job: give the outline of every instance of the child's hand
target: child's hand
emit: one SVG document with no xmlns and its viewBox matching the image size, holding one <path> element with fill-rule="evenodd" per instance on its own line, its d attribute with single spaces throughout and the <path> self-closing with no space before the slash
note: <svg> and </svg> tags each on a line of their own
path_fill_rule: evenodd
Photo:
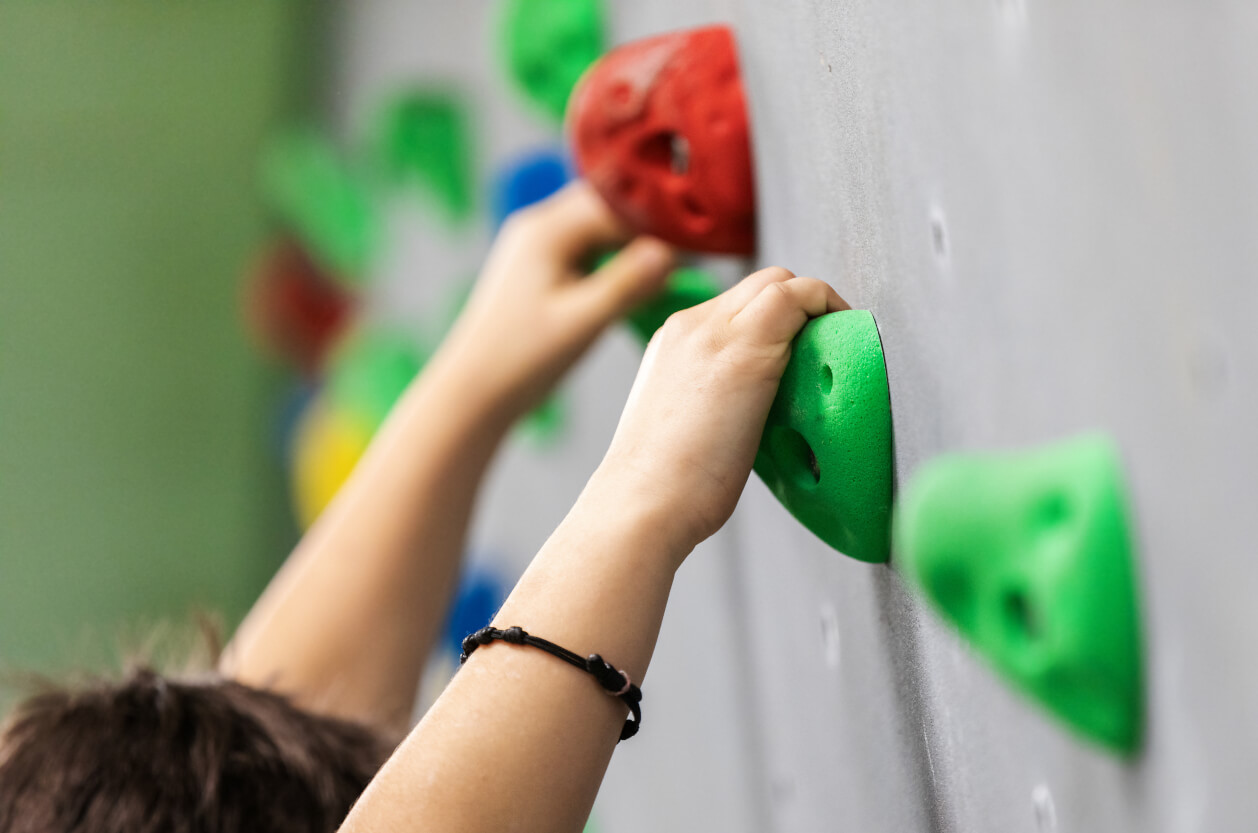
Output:
<svg viewBox="0 0 1258 833">
<path fill-rule="evenodd" d="M 591 482 L 591 491 L 612 501 L 641 501 L 648 518 L 661 522 L 684 553 L 721 527 L 734 509 L 751 470 L 767 415 L 790 355 L 791 341 L 809 318 L 850 307 L 830 286 L 816 279 L 796 277 L 785 269 L 774 267 L 756 272 L 716 299 L 672 315 L 651 342 L 605 460 Z"/>
<path fill-rule="evenodd" d="M 537 403 L 608 325 L 659 290 L 674 265 L 674 250 L 656 238 L 640 237 L 629 243 L 618 255 L 587 277 L 586 270 L 596 254 L 623 244 L 632 236 L 588 185 L 578 181 L 547 200 L 511 215 L 497 238 L 471 298 L 441 351 L 453 359 L 488 405 L 513 418 Z"/>
</svg>

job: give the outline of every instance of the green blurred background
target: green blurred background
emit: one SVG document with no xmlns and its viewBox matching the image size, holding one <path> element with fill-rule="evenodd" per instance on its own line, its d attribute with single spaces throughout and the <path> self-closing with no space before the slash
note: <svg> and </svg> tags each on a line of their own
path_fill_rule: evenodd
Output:
<svg viewBox="0 0 1258 833">
<path fill-rule="evenodd" d="M 111 663 L 124 636 L 198 608 L 222 613 L 230 623 L 241 615 L 296 538 L 286 505 L 282 466 L 272 438 L 282 375 L 252 348 L 238 313 L 242 271 L 265 236 L 266 223 L 256 192 L 259 146 L 273 125 L 309 107 L 321 22 L 312 2 L 240 0 L 201 3 L 8 0 L 0 5 L 0 669 L 50 671 Z"/>
</svg>

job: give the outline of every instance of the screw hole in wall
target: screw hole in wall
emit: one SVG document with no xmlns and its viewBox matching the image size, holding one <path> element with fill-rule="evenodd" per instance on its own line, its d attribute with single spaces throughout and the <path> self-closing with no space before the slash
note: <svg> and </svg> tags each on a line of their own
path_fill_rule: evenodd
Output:
<svg viewBox="0 0 1258 833">
<path fill-rule="evenodd" d="M 1032 792 L 1032 804 L 1038 833 L 1056 833 L 1057 827 L 1057 819 L 1054 802 L 1049 788 L 1044 783 L 1035 786 Z"/>
<path fill-rule="evenodd" d="M 821 638 L 823 657 L 827 666 L 831 668 L 838 667 L 841 654 L 841 641 L 838 615 L 835 606 L 827 602 L 822 604 L 820 610 L 820 616 Z"/>
<path fill-rule="evenodd" d="M 949 259 L 950 247 L 945 221 L 941 210 L 936 207 L 931 210 L 929 221 L 931 245 L 935 257 L 942 261 Z"/>
</svg>

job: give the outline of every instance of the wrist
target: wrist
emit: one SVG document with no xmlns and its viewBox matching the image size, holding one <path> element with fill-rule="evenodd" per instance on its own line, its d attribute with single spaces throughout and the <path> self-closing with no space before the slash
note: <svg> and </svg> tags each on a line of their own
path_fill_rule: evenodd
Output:
<svg viewBox="0 0 1258 833">
<path fill-rule="evenodd" d="M 504 435 L 524 412 L 524 408 L 517 404 L 493 371 L 492 362 L 487 362 L 472 350 L 468 350 L 457 344 L 444 344 L 432 357 L 425 368 L 420 382 L 425 396 L 440 410 L 428 413 L 452 412 L 458 416 L 458 421 L 480 434 L 491 436 Z"/>
<path fill-rule="evenodd" d="M 607 534 L 634 541 L 645 558 L 652 558 L 675 572 L 704 536 L 699 535 L 675 501 L 667 498 L 664 491 L 634 471 L 605 460 L 595 472 L 580 496 L 569 517 L 582 522 L 588 520 L 604 529 Z"/>
<path fill-rule="evenodd" d="M 456 326 L 429 361 L 428 371 L 442 387 L 457 392 L 458 400 L 474 418 L 495 425 L 505 431 L 543 399 L 529 385 L 530 380 L 519 370 L 518 348 L 500 342 L 488 341 Z"/>
</svg>

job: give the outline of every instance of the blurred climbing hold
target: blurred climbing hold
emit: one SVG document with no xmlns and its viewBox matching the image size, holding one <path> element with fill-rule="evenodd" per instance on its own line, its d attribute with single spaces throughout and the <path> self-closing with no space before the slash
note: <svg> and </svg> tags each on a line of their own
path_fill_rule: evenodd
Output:
<svg viewBox="0 0 1258 833">
<path fill-rule="evenodd" d="M 500 170 L 494 181 L 492 198 L 493 224 L 496 229 L 512 213 L 542 200 L 561 189 L 571 178 L 568 164 L 561 152 L 547 149 L 525 154 L 511 161 Z"/>
<path fill-rule="evenodd" d="M 275 459 L 286 472 L 292 472 L 298 427 L 318 392 L 318 386 L 309 379 L 293 380 L 280 398 L 275 409 L 270 432 L 270 446 Z"/>
<path fill-rule="evenodd" d="M 1139 607 L 1124 484 L 1118 452 L 1111 440 L 1101 434 L 1088 434 L 1026 452 L 948 455 L 926 464 L 903 493 L 896 511 L 894 547 L 905 574 L 981 654 L 1016 684 L 1083 735 L 1124 753 L 1140 746 L 1143 717 L 1142 658 Z"/>
<path fill-rule="evenodd" d="M 669 277 L 664 287 L 659 293 L 630 312 L 625 321 L 645 344 L 673 313 L 686 309 L 716 297 L 722 291 L 719 282 L 707 271 L 692 267 L 683 267 L 674 271 Z"/>
<path fill-rule="evenodd" d="M 892 494 L 892 433 L 888 382 L 880 338 L 873 317 L 867 310 L 848 310 L 829 314 L 808 322 L 794 342 L 792 354 L 769 413 L 754 469 L 793 516 L 829 545 L 850 557 L 869 562 L 888 561 Z"/>
<path fill-rule="evenodd" d="M 535 447 L 547 447 L 559 440 L 563 435 L 568 425 L 567 408 L 561 392 L 555 389 L 542 402 L 530 411 L 521 419 L 516 432 Z"/>
<path fill-rule="evenodd" d="M 292 494 L 297 517 L 303 528 L 308 527 L 324 509 L 347 479 L 376 432 L 400 397 L 422 368 L 426 357 L 414 339 L 407 333 L 379 327 L 360 327 L 346 335 L 329 356 L 325 384 L 298 421 L 293 440 Z"/>
<path fill-rule="evenodd" d="M 322 397 L 315 397 L 300 418 L 293 436 L 292 463 L 290 486 L 295 516 L 302 529 L 309 528 L 330 502 L 350 475 L 370 442 L 372 432 L 367 426 L 350 415 L 335 409 Z"/>
<path fill-rule="evenodd" d="M 582 81 L 573 97 L 570 118 L 577 168 L 630 226 L 686 248 L 712 253 L 751 254 L 755 248 L 755 199 L 747 114 L 732 31 L 722 25 L 648 38 L 617 48 L 600 60 Z"/>
<path fill-rule="evenodd" d="M 328 139 L 311 129 L 293 129 L 273 137 L 265 149 L 262 162 L 261 187 L 264 201 L 282 226 L 296 238 L 322 270 L 334 279 L 352 284 L 360 282 L 365 277 L 379 241 L 378 221 L 370 198 L 359 177 Z"/>
<path fill-rule="evenodd" d="M 388 100 L 379 114 L 371 144 L 376 173 L 390 186 L 414 187 L 429 195 L 448 221 L 457 223 L 468 220 L 473 212 L 475 191 L 471 132 L 463 98 L 446 90 L 418 89 L 405 91 Z"/>
<path fill-rule="evenodd" d="M 487 566 L 474 564 L 464 570 L 450 611 L 443 630 L 443 645 L 451 655 L 457 657 L 462 653 L 462 640 L 468 635 L 488 625 L 506 598 L 508 584 L 498 572 Z"/>
<path fill-rule="evenodd" d="M 373 434 L 423 366 L 427 357 L 416 338 L 404 331 L 376 326 L 357 328 L 338 344 L 329 359 L 325 389 L 326 400 L 338 411 L 349 415 Z"/>
<path fill-rule="evenodd" d="M 605 50 L 604 13 L 602 0 L 506 0 L 502 5 L 499 34 L 504 66 L 518 89 L 535 107 L 558 123 L 562 122 L 569 99 L 580 77 Z"/>
<path fill-rule="evenodd" d="M 244 294 L 244 316 L 253 335 L 263 348 L 310 376 L 317 372 L 329 347 L 346 325 L 352 313 L 355 301 L 352 295 L 326 275 L 311 259 L 294 239 L 283 237 L 269 245 L 247 279 Z"/>
</svg>

